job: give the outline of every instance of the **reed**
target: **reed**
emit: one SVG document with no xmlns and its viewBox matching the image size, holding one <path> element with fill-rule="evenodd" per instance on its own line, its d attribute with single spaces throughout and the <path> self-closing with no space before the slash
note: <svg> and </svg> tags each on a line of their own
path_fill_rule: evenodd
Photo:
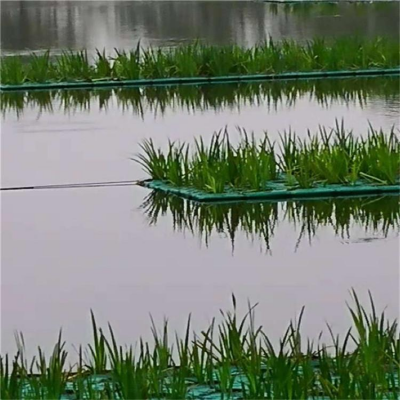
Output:
<svg viewBox="0 0 400 400">
<path fill-rule="evenodd" d="M 222 314 L 222 321 L 217 324 L 215 319 L 208 328 L 198 334 L 191 332 L 191 321 L 189 317 L 183 338 L 177 336 L 174 342 L 170 342 L 170 334 L 167 321 L 160 332 L 152 327 L 153 343 L 146 343 L 141 339 L 135 348 L 119 345 L 110 324 L 107 333 L 96 326 L 93 318 L 94 341 L 89 361 L 85 363 L 80 349 L 78 363 L 70 368 L 66 367 L 66 352 L 60 337 L 48 362 L 39 348 L 39 356 L 29 364 L 19 352 L 11 363 L 7 354 L 0 359 L 1 399 L 149 399 L 200 399 L 204 398 L 235 399 L 362 399 L 397 399 L 399 394 L 399 346 L 400 340 L 397 320 L 389 320 L 384 311 L 378 314 L 370 294 L 370 311 L 361 305 L 356 293 L 351 291 L 353 305 L 348 307 L 353 325 L 341 339 L 328 325 L 327 330 L 331 338 L 330 343 L 305 341 L 301 334 L 301 325 L 304 313 L 303 307 L 296 322 L 292 320 L 276 346 L 263 328 L 255 323 L 255 306 L 250 305 L 247 313 L 240 319 L 236 307 L 236 298 L 232 296 L 233 310 Z M 101 375 L 95 374 L 92 368 L 84 365 L 96 365 L 98 359 L 103 359 L 103 348 L 98 346 L 98 338 L 105 343 L 105 359 L 107 368 Z"/>
<path fill-rule="evenodd" d="M 142 152 L 134 160 L 140 164 L 151 179 L 163 181 L 173 186 L 193 188 L 212 193 L 225 193 L 231 191 L 261 191 L 272 190 L 274 182 L 283 182 L 288 189 L 303 188 L 331 184 L 354 185 L 361 181 L 377 184 L 394 185 L 398 182 L 400 167 L 400 142 L 393 128 L 387 135 L 381 130 L 377 131 L 370 126 L 366 137 L 357 137 L 350 131 L 346 131 L 343 123 L 336 122 L 335 128 L 329 130 L 320 126 L 318 134 L 313 135 L 308 131 L 307 139 L 302 139 L 289 130 L 280 135 L 279 143 L 271 142 L 267 133 L 260 139 L 239 128 L 240 140 L 234 146 L 226 129 L 214 134 L 209 145 L 205 145 L 202 138 L 195 140 L 194 145 L 170 142 L 166 151 L 156 147 L 153 140 L 145 140 L 141 145 Z"/>
<path fill-rule="evenodd" d="M 285 222 L 291 224 L 298 235 L 297 239 L 293 246 L 295 251 L 305 240 L 311 244 L 314 238 L 322 228 L 327 227 L 331 228 L 336 236 L 346 241 L 353 240 L 351 233 L 351 226 L 360 226 L 368 236 L 378 235 L 384 238 L 396 233 L 400 227 L 399 196 L 327 199 L 316 201 L 311 200 L 282 203 L 261 202 L 247 203 L 230 203 L 212 205 L 197 203 L 175 196 L 153 191 L 145 199 L 141 206 L 144 215 L 150 225 L 156 225 L 162 217 L 169 217 L 172 221 L 173 230 L 179 232 L 188 232 L 192 235 L 198 237 L 208 247 L 212 238 L 219 235 L 228 239 L 231 243 L 233 252 L 235 248 L 235 242 L 238 234 L 243 233 L 251 240 L 259 240 L 264 244 L 266 253 L 272 253 L 273 247 L 271 243 L 280 224 Z"/>
<path fill-rule="evenodd" d="M 59 82 L 109 80 L 129 80 L 186 77 L 215 77 L 219 76 L 269 74 L 288 72 L 331 71 L 398 67 L 400 63 L 398 41 L 386 38 L 365 39 L 354 37 L 344 37 L 328 41 L 320 37 L 301 45 L 292 40 L 284 40 L 276 43 L 271 39 L 264 43 L 249 49 L 236 46 L 211 46 L 198 42 L 191 44 L 168 49 L 153 48 L 141 49 L 139 43 L 135 51 L 115 51 L 114 55 L 109 56 L 104 52 L 97 51 L 95 58 L 90 60 L 86 51 L 73 52 L 67 51 L 56 57 L 52 57 L 48 51 L 42 55 L 31 55 L 26 62 L 20 56 L 9 56 L 1 58 L 0 80 L 3 85 L 13 84 Z"/>
</svg>

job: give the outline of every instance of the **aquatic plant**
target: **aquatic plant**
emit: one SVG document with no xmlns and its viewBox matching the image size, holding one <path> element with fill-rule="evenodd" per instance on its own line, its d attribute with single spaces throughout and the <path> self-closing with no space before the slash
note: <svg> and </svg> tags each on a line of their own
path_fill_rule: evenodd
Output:
<svg viewBox="0 0 400 400">
<path fill-rule="evenodd" d="M 264 245 L 267 252 L 272 252 L 271 242 L 280 223 L 289 222 L 298 233 L 298 237 L 293 247 L 297 249 L 305 238 L 310 244 L 321 228 L 330 227 L 338 237 L 344 240 L 352 240 L 350 232 L 352 226 L 360 226 L 369 236 L 378 235 L 384 238 L 390 234 L 394 234 L 400 229 L 400 209 L 398 196 L 324 199 L 325 200 L 289 201 L 285 203 L 271 202 L 258 202 L 211 204 L 203 204 L 194 202 L 175 196 L 153 191 L 145 199 L 141 206 L 142 210 L 150 225 L 156 225 L 163 216 L 171 217 L 173 230 L 180 232 L 188 232 L 202 240 L 207 247 L 213 236 L 221 235 L 230 240 L 233 252 L 237 235 L 242 232 L 251 240 L 259 239 Z"/>
<path fill-rule="evenodd" d="M 283 40 L 277 43 L 270 39 L 264 43 L 249 49 L 236 46 L 211 46 L 199 42 L 167 49 L 155 48 L 143 49 L 138 45 L 136 49 L 131 51 L 117 51 L 110 57 L 104 52 L 98 51 L 94 59 L 90 60 L 86 51 L 65 51 L 59 56 L 51 57 L 49 51 L 42 55 L 33 55 L 24 60 L 19 56 L 7 56 L 1 58 L 0 79 L 2 85 L 14 84 L 56 82 L 111 80 L 128 80 L 202 76 L 209 77 L 239 75 L 272 74 L 286 72 L 299 72 L 399 67 L 400 63 L 398 41 L 386 38 L 365 39 L 354 37 L 344 37 L 331 40 L 319 38 L 300 44 L 292 40 Z"/>
<path fill-rule="evenodd" d="M 193 188 L 212 193 L 223 193 L 231 190 L 248 191 L 260 191 L 273 189 L 269 185 L 282 179 L 288 189 L 301 188 L 309 188 L 315 185 L 336 184 L 353 185 L 361 180 L 378 184 L 394 185 L 398 182 L 400 167 L 400 142 L 393 129 L 387 135 L 381 130 L 377 131 L 370 126 L 366 137 L 357 137 L 350 131 L 346 131 L 343 124 L 336 123 L 336 127 L 329 130 L 320 126 L 318 134 L 313 135 L 308 131 L 307 139 L 302 139 L 289 130 L 280 135 L 278 145 L 270 140 L 266 131 L 261 139 L 256 139 L 254 134 L 249 134 L 243 129 L 239 129 L 240 138 L 237 144 L 233 145 L 227 130 L 218 132 L 213 135 L 210 143 L 207 147 L 201 137 L 192 146 L 186 143 L 170 142 L 166 151 L 156 147 L 152 139 L 146 140 L 141 144 L 142 152 L 135 159 L 152 179 L 164 181 L 173 186 Z"/>
<path fill-rule="evenodd" d="M 233 311 L 222 312 L 222 321 L 217 324 L 215 318 L 207 330 L 191 334 L 191 317 L 189 317 L 184 337 L 177 336 L 172 344 L 167 320 L 160 331 L 152 324 L 153 343 L 147 343 L 140 339 L 136 347 L 119 345 L 113 330 L 109 324 L 108 334 L 92 320 L 95 337 L 88 361 L 83 355 L 83 349 L 79 348 L 78 361 L 72 368 L 66 368 L 66 352 L 60 336 L 48 363 L 40 347 L 38 358 L 29 363 L 24 356 L 22 346 L 11 364 L 8 355 L 0 357 L 1 399 L 145 399 L 149 398 L 166 399 L 206 399 L 210 398 L 237 399 L 279 399 L 320 398 L 337 399 L 378 398 L 397 399 L 399 394 L 399 346 L 400 340 L 397 320 L 389 320 L 383 310 L 379 315 L 370 294 L 370 311 L 361 305 L 356 293 L 352 291 L 353 306 L 348 306 L 353 325 L 342 338 L 335 334 L 328 324 L 328 332 L 331 338 L 331 343 L 304 341 L 300 331 L 305 308 L 300 313 L 297 321 L 291 321 L 277 345 L 255 321 L 255 307 L 249 304 L 248 312 L 240 319 L 236 306 L 236 298 L 232 295 Z M 104 359 L 106 369 L 101 364 L 102 374 L 96 374 L 90 366 L 97 364 L 94 358 Z M 106 345 L 98 346 L 98 339 Z"/>
</svg>

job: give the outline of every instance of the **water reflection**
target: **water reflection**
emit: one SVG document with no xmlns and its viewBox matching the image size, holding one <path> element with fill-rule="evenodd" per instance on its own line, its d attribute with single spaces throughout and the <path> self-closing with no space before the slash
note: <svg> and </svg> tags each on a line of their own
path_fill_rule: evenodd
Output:
<svg viewBox="0 0 400 400">
<path fill-rule="evenodd" d="M 226 236 L 230 240 L 233 252 L 235 245 L 235 239 L 239 232 L 244 232 L 251 241 L 258 239 L 262 241 L 268 254 L 272 251 L 271 241 L 280 222 L 289 222 L 298 234 L 297 241 L 292 245 L 296 251 L 304 240 L 311 245 L 313 240 L 321 229 L 325 227 L 331 228 L 336 236 L 342 237 L 343 243 L 361 243 L 386 238 L 391 234 L 396 234 L 400 226 L 399 196 L 352 198 L 341 198 L 322 200 L 294 201 L 283 203 L 260 202 L 254 203 L 236 203 L 212 205 L 195 203 L 178 197 L 153 191 L 145 199 L 141 207 L 150 225 L 156 225 L 161 217 L 171 216 L 173 231 L 188 232 L 198 237 L 208 246 L 214 235 Z M 352 237 L 352 232 L 357 226 L 364 230 L 364 237 Z"/>
<path fill-rule="evenodd" d="M 93 108 L 100 111 L 107 110 L 108 106 L 114 103 L 123 112 L 131 112 L 143 118 L 146 112 L 150 112 L 156 117 L 165 113 L 166 109 L 181 110 L 191 113 L 213 109 L 217 111 L 228 108 L 240 110 L 240 106 L 249 105 L 265 105 L 269 110 L 276 109 L 280 104 L 291 108 L 300 97 L 308 97 L 311 102 L 315 102 L 324 107 L 328 107 L 335 103 L 353 104 L 361 106 L 365 105 L 369 98 L 383 98 L 388 104 L 395 103 L 395 108 L 398 108 L 399 89 L 400 77 L 385 77 L 387 78 L 337 79 L 327 79 L 303 81 L 269 82 L 247 84 L 199 85 L 190 85 L 162 87 L 127 88 L 88 90 L 83 89 L 77 90 L 38 91 L 24 92 L 1 92 L 0 97 L 0 106 L 4 119 L 8 112 L 15 112 L 19 118 L 26 108 L 34 108 L 38 110 L 38 117 L 42 113 L 57 113 L 61 111 L 65 113 L 72 113 L 84 111 L 88 112 Z"/>
<path fill-rule="evenodd" d="M 305 40 L 317 36 L 334 36 L 354 34 L 364 36 L 390 35 L 398 38 L 399 24 L 399 2 L 364 4 L 269 4 L 261 2 L 241 1 L 192 1 L 185 1 L 5 1 L 1 1 L 1 51 L 6 54 L 24 53 L 28 50 L 52 49 L 56 51 L 67 48 L 76 49 L 85 48 L 92 52 L 95 48 L 113 49 L 115 47 L 122 49 L 133 48 L 139 39 L 143 46 L 170 46 L 196 39 L 200 39 L 212 44 L 223 44 L 236 43 L 246 46 L 251 46 L 271 36 L 276 39 L 283 38 L 293 38 L 297 40 Z"/>
</svg>

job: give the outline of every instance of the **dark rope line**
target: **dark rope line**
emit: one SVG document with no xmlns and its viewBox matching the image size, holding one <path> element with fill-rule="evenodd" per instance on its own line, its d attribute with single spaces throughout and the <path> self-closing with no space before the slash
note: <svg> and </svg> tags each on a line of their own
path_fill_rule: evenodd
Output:
<svg viewBox="0 0 400 400">
<path fill-rule="evenodd" d="M 124 186 L 135 185 L 139 182 L 136 180 L 131 180 L 129 181 L 117 181 L 97 182 L 93 182 L 70 184 L 63 184 L 43 185 L 25 186 L 0 188 L 0 191 L 12 191 L 24 190 L 47 189 L 57 189 L 80 188 L 100 187 L 117 186 Z"/>
</svg>

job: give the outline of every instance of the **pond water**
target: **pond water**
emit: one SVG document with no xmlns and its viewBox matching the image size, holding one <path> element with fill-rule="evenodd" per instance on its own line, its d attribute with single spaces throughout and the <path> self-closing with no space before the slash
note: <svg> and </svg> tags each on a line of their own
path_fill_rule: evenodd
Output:
<svg viewBox="0 0 400 400">
<path fill-rule="evenodd" d="M 143 179 L 146 177 L 139 165 L 131 160 L 140 150 L 140 144 L 144 138 L 152 138 L 157 146 L 166 146 L 170 140 L 192 141 L 202 135 L 207 142 L 214 132 L 227 127 L 232 134 L 232 141 L 239 137 L 235 127 L 242 127 L 260 137 L 266 129 L 273 140 L 279 139 L 279 134 L 290 128 L 300 136 L 307 136 L 307 129 L 314 133 L 320 126 L 332 127 L 343 120 L 346 128 L 357 134 L 366 134 L 370 123 L 376 128 L 381 128 L 387 131 L 393 126 L 399 128 L 398 111 L 400 100 L 398 89 L 399 79 L 332 80 L 329 84 L 309 83 L 264 84 L 194 88 L 189 86 L 178 92 L 171 89 L 161 89 L 145 92 L 136 90 L 100 91 L 93 96 L 88 91 L 54 92 L 50 98 L 33 93 L 27 96 L 4 94 L 2 133 L 2 187 Z"/>
<path fill-rule="evenodd" d="M 148 190 L 137 186 L 122 187 L 9 191 L 1 193 L 2 223 L 1 277 L 2 281 L 2 353 L 14 350 L 14 329 L 23 330 L 29 350 L 39 344 L 47 350 L 53 344 L 61 325 L 68 342 L 86 344 L 90 339 L 89 309 L 93 309 L 101 325 L 110 320 L 121 343 L 132 343 L 141 335 L 149 338 L 150 312 L 161 325 L 163 316 L 169 316 L 172 330 L 183 330 L 188 313 L 193 313 L 194 329 L 204 328 L 220 310 L 230 308 L 230 294 L 235 292 L 242 313 L 247 307 L 247 299 L 258 303 L 258 319 L 276 339 L 305 304 L 304 335 L 316 338 L 328 320 L 336 331 L 344 333 L 350 322 L 345 303 L 353 286 L 364 301 L 370 288 L 379 307 L 389 306 L 388 316 L 397 317 L 399 288 L 398 198 L 364 199 L 360 202 L 316 203 L 305 205 L 277 205 L 272 211 L 261 205 L 236 209 L 220 207 L 202 210 L 203 218 L 191 221 L 192 229 L 181 223 L 187 205 L 152 198 Z M 137 153 L 142 139 L 151 138 L 161 147 L 166 146 L 169 139 L 191 141 L 201 135 L 208 141 L 212 133 L 227 126 L 235 139 L 237 125 L 261 135 L 267 129 L 273 139 L 290 127 L 300 135 L 317 130 L 319 125 L 331 127 L 343 119 L 346 127 L 358 135 L 366 134 L 369 122 L 378 129 L 399 128 L 400 91 L 398 78 L 381 79 L 343 80 L 172 88 L 58 92 L 1 95 L 2 126 L 1 135 L 1 187 L 6 187 L 141 179 L 147 177 L 131 159 Z M 214 43 L 237 43 L 250 45 L 269 36 L 306 39 L 317 34 L 349 33 L 398 35 L 398 4 L 321 6 L 295 9 L 248 2 L 154 2 L 150 3 L 48 2 L 16 2 L 15 6 L 2 1 L 2 47 L 4 52 L 14 53 L 49 48 L 128 47 L 140 37 L 146 44 L 171 45 L 198 37 Z M 258 226 L 251 227 L 244 222 L 250 214 Z M 8 34 L 19 24 L 24 27 L 15 35 Z M 236 215 L 237 227 L 232 229 L 232 215 Z M 165 212 L 153 216 L 156 208 Z M 348 23 L 357 14 L 357 23 Z"/>
<path fill-rule="evenodd" d="M 111 50 L 115 48 L 123 49 L 135 47 L 139 39 L 143 46 L 171 46 L 199 39 L 212 44 L 223 44 L 236 43 L 246 46 L 251 46 L 271 37 L 275 39 L 287 38 L 299 40 L 306 40 L 318 36 L 329 36 L 348 35 L 371 36 L 381 35 L 398 37 L 399 27 L 399 2 L 369 4 L 329 4 L 277 5 L 260 2 L 238 1 L 194 1 L 130 1 L 2 1 L 1 18 L 1 51 L 6 54 L 24 53 L 30 50 L 44 50 L 51 49 L 56 52 L 68 48 L 93 50 L 97 48 Z"/>
<path fill-rule="evenodd" d="M 14 329 L 22 329 L 30 343 L 48 346 L 53 343 L 58 327 L 63 326 L 67 340 L 76 344 L 90 340 L 89 309 L 93 309 L 101 322 L 111 321 L 123 342 L 130 342 L 139 335 L 149 335 L 149 312 L 160 322 L 164 315 L 170 316 L 172 329 L 182 329 L 187 315 L 192 311 L 198 328 L 203 328 L 218 311 L 229 306 L 231 291 L 236 294 L 244 311 L 247 299 L 260 303 L 260 322 L 269 327 L 274 338 L 280 335 L 289 319 L 306 304 L 307 315 L 304 327 L 305 335 L 316 336 L 328 320 L 342 333 L 349 323 L 344 303 L 352 286 L 363 296 L 371 289 L 379 305 L 390 305 L 391 316 L 397 314 L 398 266 L 397 213 L 393 219 L 395 225 L 388 229 L 377 208 L 370 215 L 377 215 L 377 230 L 366 227 L 363 218 L 351 219 L 352 206 L 344 213 L 350 218 L 340 230 L 314 217 L 315 233 L 302 229 L 308 218 L 289 219 L 282 208 L 273 218 L 273 233 L 269 229 L 272 223 L 263 209 L 257 211 L 259 228 L 252 232 L 238 225 L 233 244 L 229 225 L 215 226 L 207 236 L 194 224 L 193 233 L 183 227 L 176 226 L 177 215 L 168 210 L 149 225 L 155 203 L 144 202 L 150 191 L 137 187 L 11 191 L 2 193 L 2 342 L 4 351 L 14 349 Z M 259 134 L 266 128 L 276 140 L 278 132 L 291 127 L 302 136 L 307 129 L 316 130 L 318 125 L 333 126 L 336 118 L 357 134 L 365 134 L 369 121 L 381 128 L 398 127 L 397 112 L 399 97 L 395 79 L 376 84 L 375 80 L 357 81 L 356 86 L 364 95 L 345 98 L 332 88 L 316 90 L 315 85 L 282 87 L 272 90 L 267 84 L 219 89 L 215 86 L 213 97 L 204 87 L 177 93 L 168 89 L 142 95 L 138 106 L 136 91 L 69 92 L 53 93 L 50 98 L 36 95 L 9 98 L 4 103 L 2 128 L 2 187 L 126 180 L 145 178 L 139 166 L 130 159 L 138 151 L 141 139 L 151 137 L 157 145 L 165 146 L 168 139 L 191 141 L 202 134 L 208 140 L 212 132 L 227 125 L 235 138 L 235 126 L 240 125 Z M 351 88 L 355 83 L 338 81 L 329 85 Z M 271 243 L 265 241 L 266 230 L 271 237 Z M 193 103 L 186 98 L 203 99 Z M 250 206 L 247 215 L 255 216 Z M 192 90 L 200 91 L 193 98 Z M 384 201 L 382 209 L 389 209 Z"/>
<path fill-rule="evenodd" d="M 255 234 L 253 242 L 242 228 L 237 230 L 233 250 L 227 229 L 208 237 L 208 247 L 198 235 L 173 230 L 173 219 L 170 213 L 158 219 L 156 225 L 149 226 L 147 213 L 141 209 L 146 190 L 135 187 L 119 188 L 46 190 L 2 194 L 2 352 L 14 350 L 14 329 L 23 330 L 30 352 L 38 344 L 49 350 L 56 339 L 57 329 L 62 327 L 66 339 L 75 344 L 89 342 L 90 336 L 89 309 L 94 310 L 100 324 L 112 323 L 121 343 L 132 343 L 141 335 L 149 339 L 150 313 L 160 325 L 164 316 L 169 316 L 171 329 L 183 332 L 187 316 L 192 312 L 195 329 L 205 328 L 213 316 L 218 316 L 219 309 L 229 309 L 231 292 L 237 296 L 240 314 L 247 309 L 247 299 L 258 303 L 257 321 L 264 325 L 274 340 L 281 335 L 290 318 L 294 318 L 302 306 L 306 305 L 306 316 L 303 327 L 304 335 L 314 338 L 325 328 L 325 321 L 329 321 L 337 332 L 344 333 L 350 322 L 344 301 L 350 299 L 349 289 L 354 287 L 365 302 L 368 289 L 372 291 L 378 307 L 389 306 L 388 317 L 398 316 L 398 223 L 386 233 L 378 217 L 377 230 L 365 230 L 365 224 L 351 221 L 348 234 L 336 235 L 330 223 L 319 225 L 310 241 L 307 232 L 297 246 L 301 232 L 301 222 L 297 225 L 280 215 L 267 253 L 264 239 Z"/>
</svg>

